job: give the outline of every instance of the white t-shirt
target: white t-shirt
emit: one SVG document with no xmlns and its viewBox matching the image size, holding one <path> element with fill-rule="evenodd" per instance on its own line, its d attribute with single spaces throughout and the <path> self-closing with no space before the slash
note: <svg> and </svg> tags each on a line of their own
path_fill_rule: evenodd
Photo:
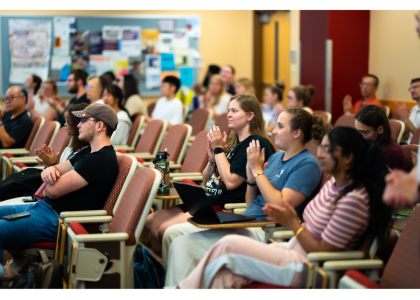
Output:
<svg viewBox="0 0 420 300">
<path fill-rule="evenodd" d="M 111 144 L 114 145 L 125 145 L 126 143 L 132 127 L 132 122 L 129 116 L 125 111 L 122 110 L 117 113 L 118 121 L 117 129 L 114 131 L 111 137 Z"/>
<path fill-rule="evenodd" d="M 181 101 L 176 97 L 168 101 L 166 97 L 161 97 L 157 102 L 154 109 L 151 117 L 154 119 L 159 119 L 167 121 L 171 125 L 183 124 L 183 105 Z"/>
<path fill-rule="evenodd" d="M 48 102 L 46 100 L 44 104 L 41 103 L 41 99 L 37 96 L 39 95 L 34 95 L 33 97 L 34 103 L 34 107 L 35 111 L 39 113 L 40 115 L 45 116 L 45 114 L 49 106 L 50 106 Z"/>
<path fill-rule="evenodd" d="M 221 114 L 228 112 L 228 108 L 231 96 L 224 94 L 220 99 L 219 103 L 215 106 L 213 106 L 216 114 L 220 115 Z"/>
<path fill-rule="evenodd" d="M 147 112 L 146 104 L 139 95 L 135 94 L 130 96 L 127 100 L 125 104 L 125 107 L 131 117 L 135 114 L 140 114 L 146 116 L 148 115 Z"/>
<path fill-rule="evenodd" d="M 415 105 L 412 109 L 410 114 L 409 119 L 416 128 L 419 128 L 420 126 L 420 110 L 419 105 Z M 409 139 L 408 137 L 407 143 L 410 143 L 413 135 L 414 134 L 410 132 Z M 418 142 L 420 141 L 416 141 L 416 144 L 420 143 Z"/>
<path fill-rule="evenodd" d="M 103 99 L 100 99 L 94 102 L 93 103 L 101 104 L 105 104 Z"/>
</svg>

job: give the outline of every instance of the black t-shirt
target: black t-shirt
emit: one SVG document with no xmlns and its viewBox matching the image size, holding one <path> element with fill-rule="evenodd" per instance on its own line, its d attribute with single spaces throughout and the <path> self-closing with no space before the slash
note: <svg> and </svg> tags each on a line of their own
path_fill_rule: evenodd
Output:
<svg viewBox="0 0 420 300">
<path fill-rule="evenodd" d="M 24 147 L 31 132 L 33 127 L 33 124 L 27 113 L 26 109 L 24 112 L 15 117 L 16 118 L 11 119 L 12 114 L 9 112 L 5 112 L 3 119 L 3 123 L 5 130 L 9 135 L 12 138 L 17 142 L 9 148 L 24 148 Z M 4 148 L 0 139 L 0 149 Z"/>
<path fill-rule="evenodd" d="M 80 97 L 81 98 L 75 98 L 77 97 L 72 98 L 61 115 L 58 121 L 60 122 L 61 127 L 64 126 L 65 122 L 64 114 L 69 108 L 70 107 L 74 105 L 83 103 L 90 104 L 90 100 L 88 98 L 87 100 L 86 92 L 85 94 Z"/>
<path fill-rule="evenodd" d="M 65 195 L 57 199 L 50 199 L 46 197 L 45 200 L 55 210 L 59 213 L 66 211 L 97 210 L 102 209 L 113 187 L 119 171 L 119 167 L 113 146 L 106 146 L 96 152 L 91 153 L 91 147 L 87 147 L 82 149 L 73 157 L 69 160 L 73 167 L 72 170 L 74 170 L 88 182 L 88 185 L 80 189 Z"/>
<path fill-rule="evenodd" d="M 233 96 L 236 94 L 234 87 L 232 85 L 228 85 L 226 91 Z"/>
<path fill-rule="evenodd" d="M 207 182 L 205 187 L 205 191 L 212 204 L 223 207 L 227 203 L 241 203 L 245 202 L 246 186 L 246 182 L 243 182 L 240 186 L 233 190 L 227 190 L 227 189 L 218 171 L 217 165 L 216 164 L 215 171 Z M 240 142 L 227 153 L 226 156 L 230 164 L 230 172 L 237 174 L 245 179 L 247 178 L 246 171 L 247 155 L 245 150 L 249 147 L 249 143 L 253 140 L 259 140 L 261 148 L 265 148 L 265 162 L 275 152 L 268 140 L 261 136 L 257 135 L 253 135 Z"/>
</svg>

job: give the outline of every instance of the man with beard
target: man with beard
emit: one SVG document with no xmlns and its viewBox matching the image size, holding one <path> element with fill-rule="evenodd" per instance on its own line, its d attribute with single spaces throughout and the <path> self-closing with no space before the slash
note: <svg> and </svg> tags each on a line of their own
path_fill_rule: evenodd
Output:
<svg viewBox="0 0 420 300">
<path fill-rule="evenodd" d="M 65 121 L 67 117 L 67 111 L 70 106 L 77 104 L 83 103 L 90 104 L 90 102 L 86 96 L 86 91 L 84 87 L 86 86 L 88 74 L 84 70 L 78 69 L 70 72 L 67 80 L 66 84 L 68 88 L 68 92 L 72 94 L 76 94 L 76 96 L 69 102 L 67 106 L 63 106 L 63 101 L 58 97 L 56 96 L 48 103 L 56 109 L 57 114 L 57 118 L 61 125 L 64 126 Z"/>
<path fill-rule="evenodd" d="M 48 167 L 41 174 L 42 179 L 46 186 L 44 193 L 44 200 L 40 200 L 35 203 L 16 205 L 8 205 L 0 207 L 0 261 L 3 259 L 3 249 L 18 249 L 29 244 L 40 242 L 55 241 L 56 237 L 56 230 L 61 211 L 97 210 L 102 208 L 113 187 L 118 174 L 119 167 L 114 149 L 109 139 L 117 126 L 118 118 L 115 112 L 110 106 L 102 104 L 92 104 L 83 110 L 71 112 L 75 116 L 81 119 L 78 125 L 80 140 L 89 143 L 89 147 L 82 149 L 71 159 L 59 164 Z M 21 255 L 18 251 L 9 251 L 14 259 L 5 263 L 3 280 L 12 280 L 29 265 L 29 257 Z M 1 218 L 10 215 L 29 212 L 30 216 L 10 221 Z"/>
</svg>

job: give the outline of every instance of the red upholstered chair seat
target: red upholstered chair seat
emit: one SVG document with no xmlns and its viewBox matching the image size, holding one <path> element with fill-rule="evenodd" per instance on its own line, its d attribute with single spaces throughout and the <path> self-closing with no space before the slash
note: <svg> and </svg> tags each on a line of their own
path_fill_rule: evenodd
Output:
<svg viewBox="0 0 420 300">
<path fill-rule="evenodd" d="M 183 183 L 185 183 L 193 185 L 197 185 L 198 184 L 193 181 L 189 179 L 188 179 L 185 178 L 180 181 Z"/>
<path fill-rule="evenodd" d="M 6 152 L 5 154 L 4 152 L 4 156 L 6 156 L 8 158 L 13 158 L 15 157 L 11 154 Z"/>
<path fill-rule="evenodd" d="M 16 162 L 15 165 L 20 168 L 25 168 L 28 167 L 24 164 L 20 162 Z"/>
<path fill-rule="evenodd" d="M 346 270 L 345 276 L 347 276 L 351 278 L 360 284 L 370 289 L 378 289 L 380 288 L 377 284 L 372 281 L 365 275 L 359 271 L 357 270 L 348 270 L 347 272 Z"/>
<path fill-rule="evenodd" d="M 127 154 L 128 152 L 122 149 L 118 149 L 117 151 L 124 154 Z"/>
<path fill-rule="evenodd" d="M 141 163 L 145 163 L 147 161 L 141 158 L 137 157 L 136 157 L 137 161 Z"/>
<path fill-rule="evenodd" d="M 56 248 L 56 242 L 40 242 L 38 243 L 34 243 L 26 246 L 16 250 L 19 251 L 24 251 L 22 250 L 37 248 L 51 250 L 55 250 Z"/>
<path fill-rule="evenodd" d="M 76 222 L 71 222 L 69 225 L 73 232 L 77 235 L 85 234 L 89 234 L 84 227 L 80 224 Z"/>
</svg>

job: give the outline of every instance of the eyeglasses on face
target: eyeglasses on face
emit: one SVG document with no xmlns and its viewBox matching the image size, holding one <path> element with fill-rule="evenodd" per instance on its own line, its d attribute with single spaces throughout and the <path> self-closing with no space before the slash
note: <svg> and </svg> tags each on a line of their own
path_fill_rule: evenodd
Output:
<svg viewBox="0 0 420 300">
<path fill-rule="evenodd" d="M 89 120 L 95 121 L 96 123 L 96 120 L 92 118 L 81 118 L 80 121 L 81 124 L 83 124 L 87 122 Z"/>
<path fill-rule="evenodd" d="M 7 97 L 5 95 L 4 100 L 6 102 L 13 102 L 15 98 L 20 98 L 25 96 L 21 95 L 23 96 L 17 96 L 11 95 Z"/>
<path fill-rule="evenodd" d="M 317 154 L 320 155 L 324 155 L 330 153 L 331 153 L 331 145 L 319 145 L 317 150 Z"/>
<path fill-rule="evenodd" d="M 375 86 L 375 85 L 371 83 L 366 83 L 363 82 L 359 83 L 360 88 L 361 87 L 366 86 L 367 87 L 371 87 Z"/>
<path fill-rule="evenodd" d="M 359 133 L 363 136 L 364 136 L 371 132 L 371 130 L 358 130 Z"/>
<path fill-rule="evenodd" d="M 414 89 L 414 90 L 418 88 L 420 86 L 418 85 L 414 85 L 408 88 L 408 90 L 409 92 Z"/>
</svg>

